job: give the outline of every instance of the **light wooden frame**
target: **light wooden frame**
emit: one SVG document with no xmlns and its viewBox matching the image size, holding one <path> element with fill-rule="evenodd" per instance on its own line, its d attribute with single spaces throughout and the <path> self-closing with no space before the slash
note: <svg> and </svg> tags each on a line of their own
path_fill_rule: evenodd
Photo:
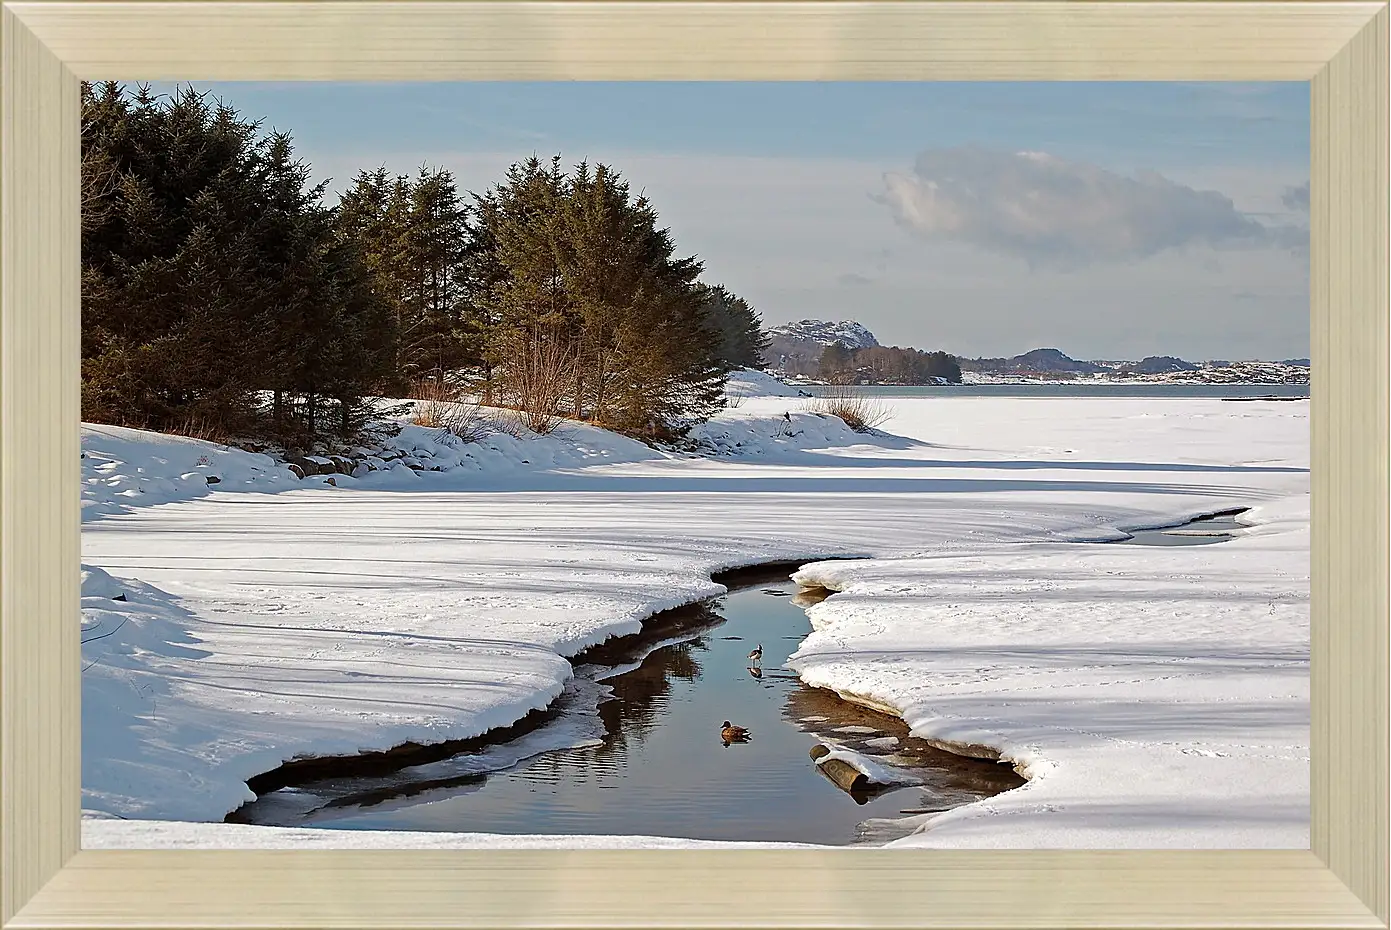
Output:
<svg viewBox="0 0 1391 930">
<path fill-rule="evenodd" d="M 0 926 L 536 926 L 660 925 L 667 926 L 1388 926 L 1388 383 L 1388 12 L 1386 2 L 529 2 L 4 2 L 0 2 L 0 294 L 0 707 Z M 78 79 L 549 79 L 1272 80 L 1312 81 L 1312 850 L 1227 852 L 409 851 L 199 852 L 79 851 L 78 432 L 79 390 Z M 730 909 L 719 887 L 755 888 Z"/>
</svg>

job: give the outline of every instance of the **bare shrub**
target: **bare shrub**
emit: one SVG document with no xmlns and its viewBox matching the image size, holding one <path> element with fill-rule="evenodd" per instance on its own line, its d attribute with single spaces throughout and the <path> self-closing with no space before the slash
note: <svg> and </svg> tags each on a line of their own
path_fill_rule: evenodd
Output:
<svg viewBox="0 0 1391 930">
<path fill-rule="evenodd" d="M 492 421 L 483 413 L 481 403 L 474 401 L 457 403 L 453 410 L 445 415 L 441 428 L 442 435 L 449 435 L 465 443 L 481 442 L 491 431 Z"/>
<path fill-rule="evenodd" d="M 435 373 L 416 379 L 410 386 L 408 396 L 415 401 L 411 422 L 416 425 L 428 428 L 440 428 L 451 410 L 462 398 L 462 390 L 442 373 Z"/>
<path fill-rule="evenodd" d="M 507 347 L 506 362 L 500 377 L 501 392 L 506 404 L 516 411 L 515 423 L 538 435 L 546 435 L 554 431 L 565 418 L 561 413 L 573 391 L 576 380 L 577 366 L 573 347 L 554 334 L 542 332 L 514 335 Z"/>
<path fill-rule="evenodd" d="M 813 405 L 813 411 L 839 417 L 854 431 L 862 433 L 870 432 L 889 420 L 892 415 L 890 409 L 880 401 L 861 391 L 845 386 L 837 386 L 827 391 Z"/>
<path fill-rule="evenodd" d="M 439 439 L 449 436 L 466 443 L 478 442 L 489 434 L 491 424 L 478 400 L 470 398 L 467 384 L 461 379 L 442 372 L 435 372 L 414 382 L 409 390 L 414 401 L 412 424 L 439 430 Z"/>
</svg>

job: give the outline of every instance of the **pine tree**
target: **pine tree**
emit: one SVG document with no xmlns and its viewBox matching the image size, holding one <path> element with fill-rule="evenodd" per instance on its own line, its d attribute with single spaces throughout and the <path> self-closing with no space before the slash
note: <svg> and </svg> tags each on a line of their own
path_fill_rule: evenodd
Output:
<svg viewBox="0 0 1391 930">
<path fill-rule="evenodd" d="M 852 361 L 852 356 L 846 346 L 838 342 L 833 342 L 824 348 L 819 363 L 820 377 L 826 380 L 834 382 L 843 381 L 849 377 L 849 371 Z"/>
<path fill-rule="evenodd" d="M 361 171 L 341 197 L 336 210 L 338 237 L 351 244 L 368 276 L 367 283 L 390 315 L 392 329 L 391 388 L 404 389 L 406 380 L 405 343 L 415 336 L 417 329 L 407 315 L 408 270 L 405 254 L 410 212 L 410 187 L 406 178 L 392 176 L 384 165 L 371 171 Z"/>
<path fill-rule="evenodd" d="M 408 210 L 400 254 L 406 279 L 407 327 L 412 337 L 404 345 L 406 352 L 401 365 L 406 372 L 451 372 L 470 360 L 461 312 L 460 271 L 463 255 L 464 211 L 451 173 L 422 166 L 414 184 L 408 188 Z"/>
<path fill-rule="evenodd" d="M 719 285 L 698 284 L 697 288 L 702 297 L 717 339 L 716 355 L 732 370 L 739 368 L 762 368 L 766 364 L 764 356 L 770 338 L 763 331 L 761 318 L 746 301 Z"/>
<path fill-rule="evenodd" d="M 658 214 L 646 197 L 633 197 L 626 181 L 608 166 L 582 163 L 567 175 L 557 155 L 546 164 L 534 157 L 511 167 L 504 181 L 474 200 L 465 253 L 466 297 L 472 319 L 490 333 L 490 356 L 504 383 L 553 384 L 527 370 L 541 359 L 563 359 L 571 381 L 563 397 L 536 398 L 537 403 L 565 404 L 570 413 L 639 435 L 660 436 L 707 416 L 721 404 L 724 377 L 732 364 L 717 353 L 718 338 L 703 293 L 695 285 L 703 266 L 695 257 L 677 258 L 670 230 L 657 227 Z M 514 403 L 527 403 L 512 390 Z"/>
<path fill-rule="evenodd" d="M 168 98 L 157 98 L 144 85 L 131 92 L 114 83 L 83 87 L 83 165 L 87 207 L 83 227 L 83 409 L 86 418 L 173 431 L 286 434 L 300 415 L 308 435 L 352 426 L 350 415 L 327 427 L 318 417 L 328 401 L 348 412 L 382 374 L 380 351 L 395 344 L 368 270 L 357 251 L 341 249 L 333 212 L 322 203 L 323 186 L 309 186 L 309 166 L 296 158 L 288 134 L 263 132 L 231 107 L 185 86 Z M 262 421 L 262 394 L 271 396 L 269 423 Z"/>
</svg>

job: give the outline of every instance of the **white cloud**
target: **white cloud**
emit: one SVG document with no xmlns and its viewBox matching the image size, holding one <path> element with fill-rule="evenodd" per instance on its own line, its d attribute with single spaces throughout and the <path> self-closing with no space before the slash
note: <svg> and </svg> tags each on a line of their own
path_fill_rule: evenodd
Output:
<svg viewBox="0 0 1391 930">
<path fill-rule="evenodd" d="M 1031 267 L 1076 268 L 1093 264 L 1137 261 L 1166 251 L 1198 246 L 1221 248 L 1295 247 L 1308 233 L 1265 224 L 1238 209 L 1229 197 L 1215 190 L 1198 190 L 1150 171 L 1124 176 L 1089 163 L 1065 160 L 1042 152 L 1007 153 L 974 148 L 928 150 L 919 155 L 910 174 L 886 173 L 881 198 L 901 224 L 924 238 L 964 242 L 989 252 L 1025 260 Z"/>
</svg>

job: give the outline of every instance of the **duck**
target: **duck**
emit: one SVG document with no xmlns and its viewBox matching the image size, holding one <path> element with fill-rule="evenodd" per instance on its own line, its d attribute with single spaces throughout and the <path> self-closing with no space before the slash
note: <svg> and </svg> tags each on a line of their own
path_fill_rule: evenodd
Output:
<svg viewBox="0 0 1391 930">
<path fill-rule="evenodd" d="M 748 659 L 755 665 L 760 665 L 763 652 L 761 642 L 756 648 L 748 654 Z"/>
<path fill-rule="evenodd" d="M 727 720 L 722 723 L 721 736 L 723 741 L 727 744 L 733 742 L 742 742 L 746 741 L 750 735 L 750 731 L 744 727 L 732 725 L 730 721 Z"/>
</svg>

